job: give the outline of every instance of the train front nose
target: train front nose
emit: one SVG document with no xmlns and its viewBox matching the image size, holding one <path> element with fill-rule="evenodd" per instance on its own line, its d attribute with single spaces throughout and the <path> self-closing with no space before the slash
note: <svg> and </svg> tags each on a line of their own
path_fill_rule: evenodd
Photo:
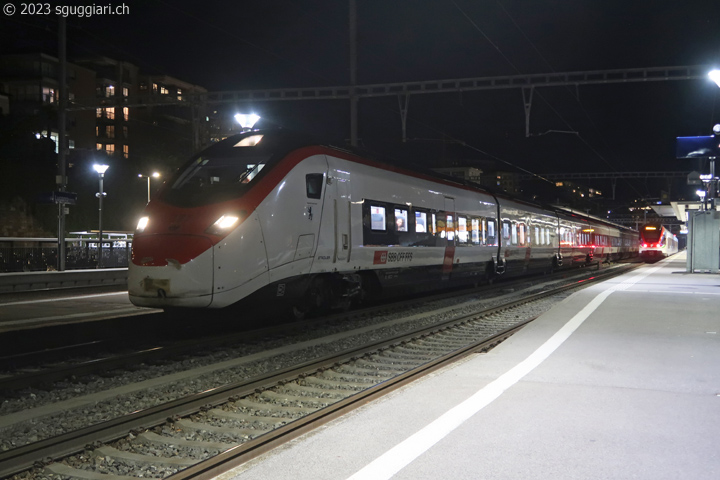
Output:
<svg viewBox="0 0 720 480">
<path fill-rule="evenodd" d="M 208 307 L 212 300 L 213 270 L 213 255 L 212 242 L 205 236 L 159 234 L 157 235 L 138 236 L 134 239 L 132 260 L 128 273 L 128 287 L 130 299 L 134 305 L 150 307 Z"/>
</svg>

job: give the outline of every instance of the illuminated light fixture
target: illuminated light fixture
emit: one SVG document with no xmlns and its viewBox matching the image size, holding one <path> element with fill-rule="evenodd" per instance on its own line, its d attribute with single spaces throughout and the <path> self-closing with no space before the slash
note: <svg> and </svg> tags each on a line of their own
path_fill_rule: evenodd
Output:
<svg viewBox="0 0 720 480">
<path fill-rule="evenodd" d="M 590 228 L 591 229 L 584 229 L 581 231 L 586 232 L 594 232 L 594 229 Z"/>
<path fill-rule="evenodd" d="M 261 117 L 253 113 L 247 114 L 243 114 L 239 113 L 234 115 L 235 120 L 239 123 L 243 130 L 243 131 L 248 130 L 252 130 L 255 124 L 259 121 Z"/>
<path fill-rule="evenodd" d="M 646 225 L 645 230 L 656 230 L 656 227 L 648 226 L 647 227 Z"/>
<path fill-rule="evenodd" d="M 237 224 L 240 219 L 240 216 L 230 215 L 223 215 L 212 225 L 206 230 L 207 233 L 215 235 L 222 235 Z"/>
<path fill-rule="evenodd" d="M 239 141 L 234 147 L 251 147 L 257 145 L 262 140 L 263 136 L 262 134 L 257 134 L 259 135 L 254 135 L 248 136 Z"/>
<path fill-rule="evenodd" d="M 147 226 L 149 221 L 149 217 L 146 216 L 139 219 L 136 229 L 137 233 L 142 233 L 145 229 Z"/>
<path fill-rule="evenodd" d="M 110 166 L 106 165 L 94 164 L 93 167 L 94 170 L 102 176 L 106 172 L 109 167 Z"/>
<path fill-rule="evenodd" d="M 697 190 L 696 193 L 701 199 L 705 197 L 706 196 L 706 192 L 703 190 Z"/>
<path fill-rule="evenodd" d="M 720 70 L 716 69 L 714 69 L 708 73 L 708 77 L 712 80 L 720 87 Z"/>
</svg>

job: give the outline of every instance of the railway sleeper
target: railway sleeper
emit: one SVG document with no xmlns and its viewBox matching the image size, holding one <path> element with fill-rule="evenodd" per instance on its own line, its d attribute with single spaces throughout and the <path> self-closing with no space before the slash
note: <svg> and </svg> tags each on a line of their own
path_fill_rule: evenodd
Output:
<svg viewBox="0 0 720 480">
<path fill-rule="evenodd" d="M 435 338 L 431 339 L 427 339 L 419 340 L 418 343 L 419 346 L 426 349 L 433 349 L 456 348 L 461 343 L 454 341 Z"/>
<path fill-rule="evenodd" d="M 333 403 L 334 399 L 322 398 L 307 396 L 291 395 L 270 391 L 265 391 L 260 394 L 261 397 L 270 401 L 279 402 L 282 404 L 289 403 L 293 403 L 308 404 L 316 409 L 324 408 Z"/>
<path fill-rule="evenodd" d="M 406 352 L 400 351 L 400 347 L 390 352 L 384 352 L 382 357 L 386 358 L 395 359 L 401 360 L 408 364 L 416 364 L 417 360 L 422 362 L 427 361 L 429 356 L 437 356 L 441 351 L 445 351 L 445 349 L 427 349 L 428 354 L 424 354 L 416 351 L 414 352 Z"/>
<path fill-rule="evenodd" d="M 293 406 L 281 407 L 281 406 L 269 403 L 264 403 L 248 399 L 242 399 L 237 401 L 234 405 L 240 408 L 245 408 L 256 411 L 261 412 L 291 413 L 296 415 L 296 417 L 277 416 L 273 418 L 294 420 L 300 416 L 311 414 L 320 408 L 312 407 L 301 407 Z M 268 416 L 273 417 L 273 415 L 266 415 L 262 414 L 261 416 Z"/>
<path fill-rule="evenodd" d="M 204 441 L 199 441 L 189 440 L 182 438 L 168 437 L 157 434 L 153 432 L 145 432 L 138 435 L 135 440 L 137 442 L 142 442 L 158 446 L 174 445 L 186 449 L 195 449 L 201 451 L 217 452 L 218 453 L 222 452 L 236 445 L 231 443 Z"/>
<path fill-rule="evenodd" d="M 371 361 L 357 360 L 354 364 L 343 366 L 346 369 L 355 375 L 360 376 L 364 375 L 373 376 L 382 379 L 390 378 L 407 370 L 405 369 L 389 368 L 385 365 L 380 365 Z"/>
<path fill-rule="evenodd" d="M 138 480 L 138 477 L 109 474 L 93 471 L 80 469 L 58 462 L 48 465 L 42 470 L 46 477 L 51 478 L 55 476 L 60 476 L 63 478 L 68 478 L 84 480 Z"/>
<path fill-rule="evenodd" d="M 355 392 L 344 389 L 337 388 L 337 384 L 333 385 L 329 385 L 325 388 L 320 388 L 307 385 L 302 385 L 295 383 L 290 383 L 281 387 L 282 391 L 286 390 L 290 393 L 297 392 L 306 392 L 314 394 L 319 398 L 338 399 L 342 399 Z M 312 377 L 307 377 L 302 381 L 307 381 L 307 379 Z"/>
<path fill-rule="evenodd" d="M 272 429 L 240 429 L 236 427 L 231 427 L 219 426 L 183 419 L 174 422 L 175 426 L 179 428 L 183 431 L 201 432 L 206 432 L 218 435 L 222 435 L 237 438 L 243 437 L 250 438 L 266 432 Z"/>
<path fill-rule="evenodd" d="M 321 374 L 323 377 L 327 376 L 332 378 L 323 378 L 317 376 L 305 378 L 306 383 L 322 388 L 336 388 L 337 385 L 341 385 L 352 393 L 363 390 L 377 383 L 377 381 L 373 380 L 368 382 L 366 377 L 340 374 L 331 370 L 332 371 L 326 371 Z M 355 381 L 356 379 L 361 381 Z"/>
<path fill-rule="evenodd" d="M 196 464 L 200 460 L 180 457 L 163 457 L 150 455 L 146 455 L 119 450 L 113 447 L 107 446 L 103 446 L 93 451 L 93 455 L 97 457 L 111 458 L 111 459 L 133 465 L 162 465 L 166 467 L 185 467 Z"/>
<path fill-rule="evenodd" d="M 399 356 L 394 356 L 393 352 L 383 352 L 373 358 L 373 364 L 391 367 L 398 367 L 400 371 L 404 371 L 408 368 L 413 368 L 417 366 L 417 362 L 405 359 Z"/>
<path fill-rule="evenodd" d="M 272 426 L 275 428 L 293 421 L 293 418 L 283 417 L 271 417 L 255 415 L 244 412 L 232 412 L 219 409 L 213 409 L 208 412 L 211 416 L 223 419 L 227 419 L 249 424 L 263 424 Z"/>
</svg>

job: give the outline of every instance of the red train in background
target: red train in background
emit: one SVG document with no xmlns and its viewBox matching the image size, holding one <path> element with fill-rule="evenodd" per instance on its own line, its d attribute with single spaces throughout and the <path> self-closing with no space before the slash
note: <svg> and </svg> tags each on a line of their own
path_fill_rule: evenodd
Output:
<svg viewBox="0 0 720 480">
<path fill-rule="evenodd" d="M 648 260 L 654 259 L 655 260 L 664 258 L 678 252 L 678 238 L 662 225 L 658 224 L 649 224 L 644 226 L 640 230 L 640 239 L 639 252 L 642 258 Z"/>
</svg>

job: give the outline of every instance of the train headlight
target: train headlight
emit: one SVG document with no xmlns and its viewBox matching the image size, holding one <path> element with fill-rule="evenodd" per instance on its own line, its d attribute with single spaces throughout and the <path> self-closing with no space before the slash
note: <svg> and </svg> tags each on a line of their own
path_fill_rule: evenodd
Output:
<svg viewBox="0 0 720 480">
<path fill-rule="evenodd" d="M 149 221 L 149 217 L 146 216 L 139 219 L 136 229 L 137 233 L 142 233 L 145 229 L 147 226 Z"/>
<path fill-rule="evenodd" d="M 223 215 L 212 225 L 206 230 L 206 233 L 217 235 L 222 235 L 238 224 L 240 217 L 235 215 Z"/>
</svg>

